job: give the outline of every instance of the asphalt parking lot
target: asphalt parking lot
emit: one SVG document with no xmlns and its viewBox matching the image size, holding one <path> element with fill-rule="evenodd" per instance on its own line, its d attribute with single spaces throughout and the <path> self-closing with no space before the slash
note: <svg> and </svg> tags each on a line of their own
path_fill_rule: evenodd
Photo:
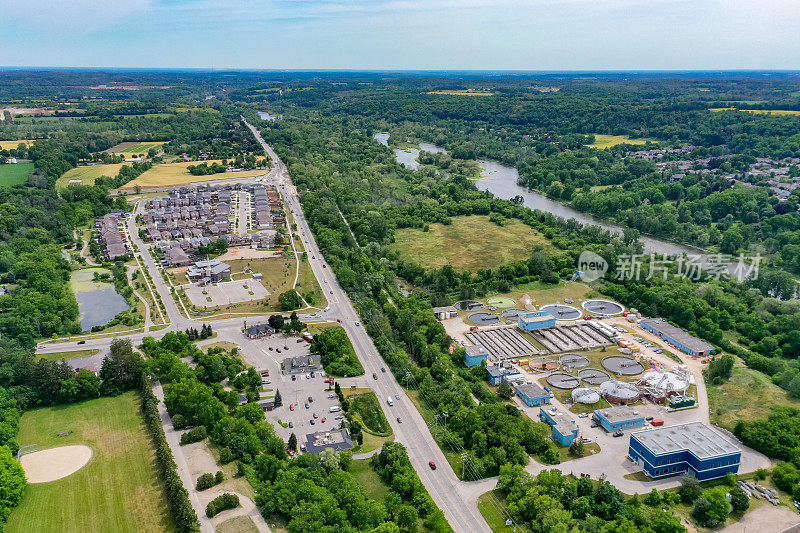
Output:
<svg viewBox="0 0 800 533">
<path fill-rule="evenodd" d="M 266 414 L 266 419 L 274 425 L 278 436 L 287 440 L 291 433 L 295 433 L 299 443 L 305 443 L 305 436 L 309 433 L 320 430 L 338 428 L 341 420 L 336 416 L 344 416 L 342 412 L 330 412 L 331 406 L 340 406 L 332 388 L 328 391 L 328 384 L 323 382 L 328 376 L 322 371 L 315 371 L 313 379 L 309 373 L 296 373 L 294 382 L 291 374 L 284 374 L 281 370 L 281 363 L 285 358 L 310 355 L 309 344 L 304 341 L 298 342 L 299 337 L 286 337 L 282 335 L 276 335 L 267 338 L 255 340 L 243 339 L 240 344 L 242 355 L 245 360 L 256 367 L 258 371 L 269 370 L 270 374 L 268 378 L 271 382 L 263 387 L 274 390 L 263 394 L 274 395 L 276 390 L 280 390 L 283 405 Z M 278 420 L 286 424 L 291 423 L 292 427 L 284 427 Z M 314 401 L 308 402 L 309 396 Z M 310 408 L 305 408 L 307 402 Z"/>
</svg>

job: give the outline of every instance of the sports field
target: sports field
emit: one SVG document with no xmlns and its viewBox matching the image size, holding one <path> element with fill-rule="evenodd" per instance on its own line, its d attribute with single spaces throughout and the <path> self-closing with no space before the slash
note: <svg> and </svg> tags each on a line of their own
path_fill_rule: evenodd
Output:
<svg viewBox="0 0 800 533">
<path fill-rule="evenodd" d="M 612 147 L 620 144 L 643 145 L 652 139 L 632 139 L 625 135 L 614 135 L 594 134 L 595 142 L 586 146 L 600 149 Z"/>
<path fill-rule="evenodd" d="M 6 164 L 0 165 L 0 186 L 11 186 L 20 184 L 25 182 L 29 176 L 34 172 L 34 163 L 17 163 L 15 164 Z"/>
<path fill-rule="evenodd" d="M 211 160 L 200 162 L 180 162 L 157 165 L 142 174 L 137 178 L 122 187 L 125 188 L 132 188 L 136 186 L 147 187 L 169 186 L 178 185 L 196 182 L 222 179 L 251 177 L 264 175 L 268 172 L 264 170 L 259 170 L 235 172 L 229 172 L 218 174 L 198 176 L 191 175 L 186 168 L 191 165 L 199 165 L 203 163 L 210 165 L 215 162 L 220 163 L 222 160 Z"/>
<path fill-rule="evenodd" d="M 96 179 L 102 176 L 112 177 L 116 177 L 122 165 L 121 163 L 118 164 L 112 164 L 85 166 L 77 167 L 69 170 L 56 181 L 56 189 L 64 188 L 68 186 L 70 180 L 81 180 L 81 185 L 92 185 Z"/>
<path fill-rule="evenodd" d="M 479 269 L 496 267 L 509 262 L 528 258 L 535 244 L 549 245 L 546 238 L 528 226 L 516 220 L 507 220 L 506 225 L 501 227 L 490 221 L 487 216 L 462 216 L 452 218 L 452 225 L 431 224 L 428 233 L 418 229 L 401 229 L 396 232 L 393 247 L 407 260 L 416 262 L 426 268 L 439 268 L 448 264 L 459 270 L 469 270 L 474 272 Z"/>
<path fill-rule="evenodd" d="M 52 482 L 28 485 L 20 506 L 11 513 L 5 533 L 43 533 L 101 531 L 128 532 L 170 532 L 175 530 L 154 469 L 154 452 L 143 426 L 137 393 L 129 392 L 117 397 L 96 399 L 73 405 L 39 409 L 23 413 L 18 439 L 20 445 L 38 444 L 39 449 L 70 445 L 89 445 L 94 453 L 89 463 L 73 474 Z M 73 431 L 67 437 L 57 437 L 63 431 Z"/>
</svg>

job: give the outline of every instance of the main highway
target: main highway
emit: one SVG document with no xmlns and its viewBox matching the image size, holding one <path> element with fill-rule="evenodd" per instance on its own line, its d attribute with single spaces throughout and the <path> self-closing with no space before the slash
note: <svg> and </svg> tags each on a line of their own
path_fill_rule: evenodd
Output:
<svg viewBox="0 0 800 533">
<path fill-rule="evenodd" d="M 421 415 L 387 367 L 363 326 L 352 304 L 331 270 L 325 262 L 303 213 L 297 192 L 284 163 L 264 140 L 257 129 L 242 118 L 243 123 L 248 127 L 275 164 L 264 180 L 274 184 L 282 194 L 296 222 L 297 230 L 307 253 L 309 263 L 328 301 L 328 307 L 315 313 L 300 315 L 302 321 L 340 321 L 350 340 L 365 370 L 363 385 L 373 389 L 383 405 L 397 441 L 407 448 L 409 459 L 427 490 L 456 532 L 487 532 L 491 531 L 478 510 L 476 488 L 459 480 L 439 447 Z M 162 278 L 162 272 L 150 254 L 148 247 L 139 237 L 134 215 L 127 219 L 127 234 L 131 244 L 138 250 L 137 257 L 150 274 L 153 289 L 160 295 L 170 322 L 168 327 L 158 330 L 118 335 L 138 345 L 145 336 L 160 338 L 169 331 L 182 331 L 188 328 L 199 328 L 203 321 L 185 317 L 172 295 L 171 286 Z M 74 364 L 87 364 L 86 359 L 95 358 L 89 363 L 98 367 L 114 336 L 100 334 L 84 336 L 81 346 L 73 342 L 41 342 L 37 348 L 38 354 L 77 350 L 97 349 L 101 351 L 94 357 L 68 360 Z M 244 318 L 224 318 L 211 321 L 219 339 L 240 343 L 244 338 L 241 331 Z M 247 321 L 253 323 L 267 320 L 266 316 L 248 316 Z M 144 213 L 144 201 L 137 205 L 135 214 Z M 430 461 L 436 462 L 436 470 L 429 468 Z M 388 405 L 387 398 L 393 399 L 393 406 Z"/>
</svg>

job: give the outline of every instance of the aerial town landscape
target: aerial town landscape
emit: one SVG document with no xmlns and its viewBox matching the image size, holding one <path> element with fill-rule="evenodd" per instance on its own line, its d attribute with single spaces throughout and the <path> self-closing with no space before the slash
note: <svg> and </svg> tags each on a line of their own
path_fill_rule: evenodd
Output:
<svg viewBox="0 0 800 533">
<path fill-rule="evenodd" d="M 696 56 L 650 24 L 687 16 L 647 0 L 655 20 L 643 24 L 680 58 L 652 65 L 612 40 L 603 44 L 613 62 L 578 63 L 566 53 L 519 68 L 517 52 L 495 28 L 476 38 L 495 54 L 430 50 L 437 71 L 392 29 L 400 19 L 421 36 L 425 13 L 443 29 L 435 42 L 460 42 L 467 18 L 499 20 L 530 46 L 558 42 L 552 34 L 528 35 L 515 20 L 619 20 L 620 13 L 605 5 L 588 14 L 567 3 L 559 7 L 486 1 L 467 5 L 297 3 L 268 16 L 232 5 L 218 28 L 196 1 L 182 3 L 144 2 L 140 7 L 155 29 L 169 17 L 180 31 L 161 56 L 110 61 L 94 39 L 111 30 L 60 30 L 36 43 L 18 33 L 0 38 L 0 158 L 0 532 L 397 533 L 565 533 L 800 532 L 800 74 L 795 56 L 774 62 L 770 43 L 749 41 L 758 64 L 714 61 L 733 52 L 709 41 Z M 248 18 L 274 25 L 277 35 L 313 34 L 332 45 L 278 43 L 291 63 L 263 63 L 246 35 L 221 36 Z M 774 40 L 790 50 L 800 37 L 782 30 L 800 19 L 779 0 L 768 0 L 762 8 L 721 15 L 775 25 Z M 126 29 L 106 52 L 133 52 L 143 30 Z M 183 33 L 202 26 L 222 49 L 187 41 Z M 372 43 L 362 26 L 385 32 L 402 54 L 392 55 L 388 43 Z M 103 19 L 121 29 L 126 13 L 112 0 Z M 16 22 L 39 19 L 30 6 L 13 0 Z M 78 1 L 74 13 L 54 5 L 66 22 L 90 8 Z M 45 65 L 39 55 L 61 46 L 65 56 Z M 223 49 L 242 57 L 221 63 Z"/>
</svg>

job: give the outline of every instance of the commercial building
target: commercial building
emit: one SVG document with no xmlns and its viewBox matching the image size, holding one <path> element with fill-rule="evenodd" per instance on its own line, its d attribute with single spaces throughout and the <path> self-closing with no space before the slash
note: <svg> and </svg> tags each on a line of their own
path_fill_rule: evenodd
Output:
<svg viewBox="0 0 800 533">
<path fill-rule="evenodd" d="M 534 311 L 520 314 L 518 320 L 519 328 L 525 331 L 530 331 L 556 326 L 556 320 L 554 316 L 547 312 L 543 311 Z"/>
<path fill-rule="evenodd" d="M 199 261 L 190 266 L 187 271 L 188 278 L 194 281 L 211 282 L 217 282 L 230 279 L 231 271 L 231 266 L 216 259 L 211 260 Z"/>
<path fill-rule="evenodd" d="M 306 449 L 309 453 L 320 453 L 324 450 L 329 448 L 338 451 L 351 449 L 354 447 L 350 436 L 346 428 L 340 428 L 331 430 L 319 431 L 314 433 L 310 433 L 306 435 L 307 442 Z"/>
<path fill-rule="evenodd" d="M 701 422 L 695 422 L 681 425 L 648 429 L 631 434 L 628 455 L 637 464 L 642 465 L 644 473 L 653 478 L 659 478 L 689 472 L 701 481 L 722 477 L 729 473 L 738 473 L 741 456 L 741 450 L 727 439 Z"/>
<path fill-rule="evenodd" d="M 607 431 L 612 432 L 628 429 L 636 428 L 644 425 L 645 420 L 645 416 L 635 409 L 627 405 L 621 405 L 619 406 L 595 410 L 591 418 Z"/>
<path fill-rule="evenodd" d="M 654 334 L 686 353 L 694 357 L 702 357 L 706 356 L 716 348 L 712 345 L 692 335 L 660 318 L 645 319 L 640 322 L 641 327 Z"/>
<path fill-rule="evenodd" d="M 499 385 L 506 379 L 516 376 L 521 376 L 520 372 L 514 368 L 504 368 L 498 365 L 487 366 L 488 381 L 493 385 Z"/>
<path fill-rule="evenodd" d="M 466 353 L 465 358 L 465 364 L 470 367 L 479 365 L 488 357 L 489 353 L 483 346 L 479 345 L 472 345 L 465 348 Z"/>
<path fill-rule="evenodd" d="M 289 374 L 304 373 L 314 371 L 318 371 L 322 369 L 321 360 L 321 356 L 316 354 L 312 355 L 286 358 L 281 365 L 283 373 Z"/>
<path fill-rule="evenodd" d="M 264 323 L 259 323 L 245 328 L 244 332 L 246 336 L 250 339 L 257 339 L 274 334 L 275 332 L 274 328 Z"/>
<path fill-rule="evenodd" d="M 529 383 L 523 383 L 513 386 L 518 397 L 529 407 L 550 403 L 550 394 L 537 384 Z"/>
<path fill-rule="evenodd" d="M 579 430 L 573 418 L 565 413 L 554 407 L 542 407 L 540 410 L 540 420 L 551 425 L 552 434 L 553 440 L 562 446 L 569 446 L 575 439 L 578 435 Z"/>
</svg>

